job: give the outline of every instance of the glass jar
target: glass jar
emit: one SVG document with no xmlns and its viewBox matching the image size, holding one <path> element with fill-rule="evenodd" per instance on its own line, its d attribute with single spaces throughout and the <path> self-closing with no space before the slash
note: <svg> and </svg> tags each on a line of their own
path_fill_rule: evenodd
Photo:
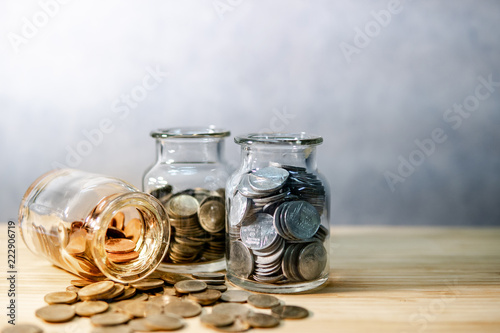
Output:
<svg viewBox="0 0 500 333">
<path fill-rule="evenodd" d="M 312 289 L 327 283 L 329 270 L 329 188 L 324 178 L 317 172 L 316 157 L 316 146 L 322 143 L 322 137 L 302 133 L 296 134 L 274 134 L 250 134 L 236 137 L 235 142 L 241 146 L 242 157 L 240 167 L 229 178 L 226 188 L 227 197 L 226 202 L 227 213 L 226 236 L 228 243 L 226 256 L 227 264 L 227 276 L 230 281 L 243 288 L 259 292 L 278 293 L 293 293 Z"/>
<path fill-rule="evenodd" d="M 59 169 L 48 172 L 37 179 L 27 190 L 22 200 L 19 211 L 19 220 L 22 237 L 26 245 L 33 253 L 43 256 L 55 265 L 86 279 L 97 280 L 108 278 L 117 282 L 129 283 L 142 279 L 156 269 L 168 247 L 170 229 L 163 206 L 152 196 L 141 192 L 133 186 L 118 179 L 71 169 Z"/>
<path fill-rule="evenodd" d="M 159 269 L 165 271 L 181 272 L 185 273 L 206 271 L 210 272 L 225 269 L 224 257 L 225 251 L 225 184 L 229 175 L 227 168 L 222 157 L 224 138 L 229 136 L 230 132 L 210 127 L 211 128 L 178 128 L 162 129 L 151 132 L 151 136 L 156 140 L 157 162 L 146 171 L 143 180 L 143 190 L 155 196 L 164 204 L 172 230 L 170 241 L 170 246 Z"/>
</svg>

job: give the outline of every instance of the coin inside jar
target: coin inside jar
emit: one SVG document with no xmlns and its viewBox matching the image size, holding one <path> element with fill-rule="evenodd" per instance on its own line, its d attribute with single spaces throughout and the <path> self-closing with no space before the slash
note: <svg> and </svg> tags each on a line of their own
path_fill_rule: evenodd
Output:
<svg viewBox="0 0 500 333">
<path fill-rule="evenodd" d="M 105 250 L 109 253 L 127 253 L 132 251 L 135 249 L 136 243 L 131 240 L 124 238 L 111 238 L 105 241 Z"/>
</svg>

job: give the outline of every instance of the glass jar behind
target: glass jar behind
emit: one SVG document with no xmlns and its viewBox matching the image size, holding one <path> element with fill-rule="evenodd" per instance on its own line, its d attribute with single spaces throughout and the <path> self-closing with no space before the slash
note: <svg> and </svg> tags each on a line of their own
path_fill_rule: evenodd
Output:
<svg viewBox="0 0 500 333">
<path fill-rule="evenodd" d="M 230 176 L 226 188 L 227 198 L 226 205 L 228 217 L 226 227 L 228 243 L 226 257 L 228 279 L 235 284 L 246 289 L 262 292 L 277 293 L 293 293 L 312 289 L 320 286 L 327 282 L 329 271 L 329 188 L 325 179 L 317 172 L 316 157 L 316 146 L 322 143 L 322 138 L 304 133 L 294 134 L 274 134 L 250 134 L 236 137 L 235 142 L 241 145 L 242 158 L 239 169 Z"/>
<path fill-rule="evenodd" d="M 22 237 L 26 245 L 33 253 L 43 256 L 57 266 L 86 279 L 97 280 L 108 278 L 117 282 L 128 283 L 140 280 L 156 269 L 168 247 L 170 229 L 163 206 L 153 197 L 140 191 L 122 180 L 72 169 L 52 170 L 38 178 L 27 190 L 20 205 L 19 220 Z"/>
<path fill-rule="evenodd" d="M 224 231 L 225 223 L 225 184 L 228 177 L 228 172 L 222 155 L 224 146 L 224 140 L 230 133 L 224 130 L 208 127 L 210 128 L 178 128 L 162 129 L 151 132 L 151 136 L 156 139 L 157 162 L 145 172 L 143 179 L 143 190 L 155 196 L 164 204 L 172 230 L 169 249 L 159 269 L 164 271 L 185 272 L 217 271 L 225 268 L 224 256 L 225 252 L 225 235 Z"/>
</svg>

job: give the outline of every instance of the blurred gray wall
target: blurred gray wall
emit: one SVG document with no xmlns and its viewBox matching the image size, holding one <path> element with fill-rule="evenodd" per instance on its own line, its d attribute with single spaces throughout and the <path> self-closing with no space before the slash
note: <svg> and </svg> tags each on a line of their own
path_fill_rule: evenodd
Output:
<svg viewBox="0 0 500 333">
<path fill-rule="evenodd" d="M 124 178 L 140 187 L 142 172 L 154 161 L 154 142 L 147 133 L 158 127 L 213 124 L 230 129 L 234 135 L 264 130 L 312 132 L 324 136 L 324 144 L 318 148 L 319 167 L 329 180 L 332 194 L 332 224 L 476 225 L 500 225 L 500 3 L 496 1 L 324 1 L 304 0 L 262 1 L 240 0 L 174 1 L 74 1 L 64 0 L 11 1 L 0 4 L 0 157 L 0 221 L 15 219 L 22 195 L 34 179 L 58 164 Z M 239 147 L 229 138 L 226 147 L 226 155 L 233 165 L 238 163 Z"/>
</svg>

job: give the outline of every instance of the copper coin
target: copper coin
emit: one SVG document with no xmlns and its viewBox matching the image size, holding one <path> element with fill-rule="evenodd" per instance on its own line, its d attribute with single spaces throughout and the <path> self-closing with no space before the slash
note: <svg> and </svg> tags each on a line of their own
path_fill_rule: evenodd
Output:
<svg viewBox="0 0 500 333">
<path fill-rule="evenodd" d="M 82 288 L 78 293 L 78 294 L 80 298 L 93 297 L 105 294 L 111 291 L 114 287 L 115 283 L 111 281 L 101 281 L 89 285 Z"/>
<path fill-rule="evenodd" d="M 135 244 L 138 241 L 141 235 L 142 229 L 142 221 L 136 218 L 134 218 L 127 222 L 125 226 L 124 231 L 126 238 L 131 239 Z"/>
<path fill-rule="evenodd" d="M 110 225 L 112 227 L 114 227 L 118 229 L 123 230 L 124 224 L 125 216 L 123 212 L 117 212 L 119 213 L 115 214 L 111 220 Z"/>
<path fill-rule="evenodd" d="M 123 292 L 124 293 L 117 297 L 116 297 L 112 300 L 116 301 L 114 302 L 119 301 L 126 300 L 132 298 L 135 294 L 136 296 L 136 288 L 129 286 L 127 288 L 126 286 Z"/>
<path fill-rule="evenodd" d="M 75 279 L 70 281 L 71 284 L 77 287 L 84 287 L 91 284 L 95 282 L 96 281 L 86 280 L 79 279 Z"/>
<path fill-rule="evenodd" d="M 107 258 L 111 261 L 115 263 L 126 263 L 136 259 L 139 257 L 139 253 L 135 251 L 120 254 L 116 253 L 108 253 Z"/>
<path fill-rule="evenodd" d="M 77 293 L 70 291 L 66 291 L 62 292 L 53 292 L 48 294 L 44 296 L 44 301 L 49 304 L 71 304 L 76 302 L 78 298 L 78 297 Z"/>
<path fill-rule="evenodd" d="M 125 238 L 126 236 L 124 232 L 120 229 L 113 227 L 108 227 L 107 231 L 106 232 L 106 236 L 110 238 Z"/>
<path fill-rule="evenodd" d="M 66 322 L 72 319 L 75 315 L 75 311 L 73 307 L 69 305 L 61 304 L 54 305 L 49 305 L 38 309 L 35 313 L 36 316 L 48 322 L 55 323 Z"/>
<path fill-rule="evenodd" d="M 124 238 L 111 238 L 105 241 L 105 250 L 109 253 L 127 253 L 132 251 L 135 249 L 136 243 L 131 240 Z"/>
</svg>

